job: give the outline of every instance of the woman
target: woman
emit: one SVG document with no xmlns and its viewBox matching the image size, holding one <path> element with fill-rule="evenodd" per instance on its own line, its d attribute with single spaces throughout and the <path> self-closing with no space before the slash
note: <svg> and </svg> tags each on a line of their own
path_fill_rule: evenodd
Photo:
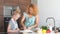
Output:
<svg viewBox="0 0 60 34">
<path fill-rule="evenodd" d="M 32 29 L 38 26 L 38 18 L 37 11 L 37 7 L 35 5 L 31 4 L 28 8 L 28 11 L 25 13 L 24 14 L 23 19 L 22 17 L 21 23 L 23 27 L 23 29 Z M 24 21 L 25 19 L 25 23 Z"/>
<path fill-rule="evenodd" d="M 9 23 L 8 27 L 7 32 L 18 32 L 19 30 L 18 26 L 17 21 L 20 16 L 20 12 L 16 10 L 15 10 L 11 19 L 9 22 Z"/>
</svg>

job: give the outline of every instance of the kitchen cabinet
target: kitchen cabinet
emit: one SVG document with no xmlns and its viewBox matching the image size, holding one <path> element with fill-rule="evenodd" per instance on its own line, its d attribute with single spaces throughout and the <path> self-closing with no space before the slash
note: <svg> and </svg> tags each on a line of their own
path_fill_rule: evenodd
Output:
<svg viewBox="0 0 60 34">
<path fill-rule="evenodd" d="M 7 6 L 19 6 L 21 10 L 21 12 L 22 12 L 26 11 L 27 7 L 31 4 L 31 0 L 0 0 L 0 32 L 4 32 L 4 30 L 6 26 L 3 24 L 5 24 L 4 21 L 4 8 L 2 7 Z M 21 20 L 20 18 L 19 20 Z M 20 24 L 20 21 L 19 22 Z M 19 24 L 19 26 L 20 26 L 20 25 Z"/>
<path fill-rule="evenodd" d="M 4 30 L 4 22 L 3 11 L 3 6 L 0 6 L 0 32 L 3 32 Z"/>
</svg>

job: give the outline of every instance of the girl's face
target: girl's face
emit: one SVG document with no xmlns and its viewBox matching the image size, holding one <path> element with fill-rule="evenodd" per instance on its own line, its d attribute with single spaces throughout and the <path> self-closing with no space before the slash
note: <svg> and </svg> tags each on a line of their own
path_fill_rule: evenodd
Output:
<svg viewBox="0 0 60 34">
<path fill-rule="evenodd" d="M 33 8 L 31 6 L 29 9 L 29 13 L 32 14 L 33 14 Z"/>
<path fill-rule="evenodd" d="M 20 16 L 20 14 L 18 14 L 14 16 L 14 19 L 17 20 L 18 20 L 18 19 Z"/>
</svg>

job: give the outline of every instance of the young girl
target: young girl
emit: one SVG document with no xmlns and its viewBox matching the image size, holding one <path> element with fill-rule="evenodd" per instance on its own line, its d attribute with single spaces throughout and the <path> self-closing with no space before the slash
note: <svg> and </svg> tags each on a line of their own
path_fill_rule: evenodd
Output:
<svg viewBox="0 0 60 34">
<path fill-rule="evenodd" d="M 24 29 L 32 29 L 38 26 L 38 20 L 37 9 L 35 5 L 31 4 L 29 7 L 27 12 L 25 13 L 24 14 L 23 19 L 22 17 L 21 23 Z M 25 19 L 25 23 L 23 23 L 24 21 Z"/>
<path fill-rule="evenodd" d="M 19 30 L 18 26 L 17 21 L 20 16 L 20 12 L 16 10 L 17 11 L 14 11 L 13 15 L 10 21 L 9 20 L 9 24 L 8 27 L 7 32 L 18 32 Z"/>
</svg>

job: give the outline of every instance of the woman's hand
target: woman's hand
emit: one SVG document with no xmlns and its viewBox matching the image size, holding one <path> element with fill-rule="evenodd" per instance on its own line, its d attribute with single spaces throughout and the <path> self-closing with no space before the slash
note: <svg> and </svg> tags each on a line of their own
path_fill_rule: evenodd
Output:
<svg viewBox="0 0 60 34">
<path fill-rule="evenodd" d="M 33 29 L 31 28 L 33 27 L 28 27 L 29 30 Z"/>
</svg>

